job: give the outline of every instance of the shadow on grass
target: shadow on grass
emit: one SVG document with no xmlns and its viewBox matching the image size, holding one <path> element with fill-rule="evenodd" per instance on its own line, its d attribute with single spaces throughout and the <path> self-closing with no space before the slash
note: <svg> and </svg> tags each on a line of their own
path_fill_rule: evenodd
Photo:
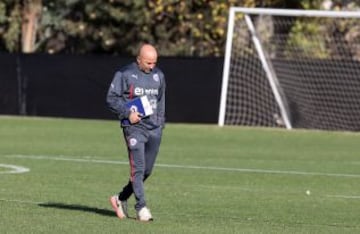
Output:
<svg viewBox="0 0 360 234">
<path fill-rule="evenodd" d="M 45 203 L 37 204 L 41 207 L 49 208 L 62 209 L 69 210 L 80 211 L 98 214 L 100 215 L 107 216 L 116 217 L 114 211 L 110 211 L 110 210 L 93 207 L 86 206 L 77 204 L 71 204 L 57 203 L 53 203 L 49 202 L 51 203 Z"/>
</svg>

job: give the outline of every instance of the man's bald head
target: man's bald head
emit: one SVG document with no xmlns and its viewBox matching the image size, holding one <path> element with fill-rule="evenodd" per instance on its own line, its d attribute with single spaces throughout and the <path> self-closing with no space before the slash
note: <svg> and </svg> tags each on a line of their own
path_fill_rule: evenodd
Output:
<svg viewBox="0 0 360 234">
<path fill-rule="evenodd" d="M 144 44 L 140 47 L 139 52 L 137 58 L 137 62 L 141 70 L 146 73 L 150 73 L 152 70 L 156 65 L 158 56 L 155 47 L 150 44 Z"/>
</svg>

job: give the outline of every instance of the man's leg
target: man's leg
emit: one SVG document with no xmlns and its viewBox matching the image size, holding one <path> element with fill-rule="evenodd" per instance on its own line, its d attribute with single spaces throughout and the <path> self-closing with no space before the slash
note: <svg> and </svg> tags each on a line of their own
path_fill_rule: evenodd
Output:
<svg viewBox="0 0 360 234">
<path fill-rule="evenodd" d="M 158 154 L 161 141 L 162 133 L 162 129 L 160 128 L 156 128 L 158 129 L 151 130 L 149 135 L 148 140 L 145 144 L 145 169 L 144 180 L 146 180 L 151 174 Z"/>
<path fill-rule="evenodd" d="M 150 131 L 149 132 L 147 140 L 145 144 L 145 154 L 144 158 L 145 162 L 145 168 L 143 180 L 145 181 L 150 175 L 152 171 L 156 158 L 158 153 L 161 140 L 161 136 L 162 130 L 160 129 L 161 128 Z M 142 209 L 137 212 L 137 216 L 138 220 L 143 221 L 152 221 L 153 219 L 149 209 L 145 206 Z"/>
<path fill-rule="evenodd" d="M 131 195 L 131 191 L 133 192 L 135 196 L 136 201 L 135 208 L 138 211 L 146 205 L 145 198 L 143 180 L 144 180 L 145 162 L 144 147 L 145 149 L 146 135 L 143 130 L 136 128 L 129 128 L 124 131 L 127 142 L 129 156 L 130 170 L 130 181 L 127 186 L 124 187 L 123 193 L 119 194 L 121 198 L 127 198 Z M 130 187 L 130 186 L 132 187 L 132 191 Z"/>
<path fill-rule="evenodd" d="M 133 188 L 132 179 L 130 178 L 128 182 L 122 189 L 120 193 L 119 191 L 119 200 L 124 201 L 128 200 L 133 193 Z M 131 166 L 131 157 L 130 157 L 132 153 L 131 152 L 129 139 L 133 136 L 130 135 L 134 135 L 136 134 L 131 134 L 131 132 L 124 129 L 123 132 L 124 138 L 127 146 L 129 163 L 130 163 L 130 177 L 131 177 L 132 170 Z"/>
<path fill-rule="evenodd" d="M 124 201 L 128 200 L 131 195 L 132 195 L 133 191 L 132 184 L 130 180 L 129 180 L 128 184 L 125 185 L 122 189 L 118 196 L 119 200 Z"/>
</svg>

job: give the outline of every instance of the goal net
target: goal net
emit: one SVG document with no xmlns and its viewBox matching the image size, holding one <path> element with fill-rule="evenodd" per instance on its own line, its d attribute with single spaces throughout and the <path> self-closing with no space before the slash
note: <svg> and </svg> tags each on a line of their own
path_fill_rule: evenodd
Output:
<svg viewBox="0 0 360 234">
<path fill-rule="evenodd" d="M 242 8 L 232 7 L 229 14 L 228 29 L 219 117 L 218 125 L 237 125 L 279 127 L 290 129 L 295 128 L 305 128 L 331 130 L 348 130 L 353 131 L 360 130 L 360 26 L 359 22 L 360 12 L 356 12 L 308 10 L 288 10 L 253 8 Z"/>
</svg>

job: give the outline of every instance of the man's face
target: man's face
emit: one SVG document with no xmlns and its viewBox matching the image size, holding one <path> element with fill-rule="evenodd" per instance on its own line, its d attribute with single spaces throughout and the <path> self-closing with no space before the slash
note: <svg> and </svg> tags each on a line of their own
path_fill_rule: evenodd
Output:
<svg viewBox="0 0 360 234">
<path fill-rule="evenodd" d="M 152 70 L 156 65 L 157 60 L 156 57 L 151 58 L 149 57 L 139 57 L 138 60 L 138 64 L 140 69 L 146 73 L 150 73 Z"/>
</svg>

